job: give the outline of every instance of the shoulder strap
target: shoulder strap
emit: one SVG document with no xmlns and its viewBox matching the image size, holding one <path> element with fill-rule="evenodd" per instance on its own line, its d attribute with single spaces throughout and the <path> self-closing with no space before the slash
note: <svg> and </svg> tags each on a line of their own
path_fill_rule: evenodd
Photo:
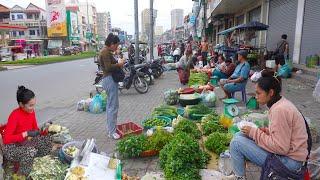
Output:
<svg viewBox="0 0 320 180">
<path fill-rule="evenodd" d="M 307 139 L 308 148 L 307 146 L 308 151 L 308 155 L 306 159 L 307 161 L 309 158 L 312 146 L 312 138 L 309 126 L 304 116 L 301 112 L 300 110 L 300 113 L 304 119 L 307 132 L 308 136 L 308 141 Z"/>
</svg>

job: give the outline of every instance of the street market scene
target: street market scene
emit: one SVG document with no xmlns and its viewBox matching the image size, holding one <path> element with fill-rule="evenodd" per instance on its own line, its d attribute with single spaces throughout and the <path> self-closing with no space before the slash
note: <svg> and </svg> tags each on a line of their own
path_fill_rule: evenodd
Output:
<svg viewBox="0 0 320 180">
<path fill-rule="evenodd" d="M 145 0 L 124 1 L 79 0 L 0 0 L 0 79 L 1 85 L 0 102 L 0 180 L 259 180 L 284 179 L 295 180 L 320 180 L 320 58 L 319 37 L 320 2 L 316 0 Z"/>
</svg>

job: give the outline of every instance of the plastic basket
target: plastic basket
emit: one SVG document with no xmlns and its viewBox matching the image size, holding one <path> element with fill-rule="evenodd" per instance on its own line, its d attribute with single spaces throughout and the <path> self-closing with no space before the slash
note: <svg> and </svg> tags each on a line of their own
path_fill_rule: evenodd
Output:
<svg viewBox="0 0 320 180">
<path fill-rule="evenodd" d="M 122 138 L 126 136 L 131 134 L 135 134 L 138 135 L 142 133 L 143 129 L 143 128 L 136 124 L 132 122 L 128 122 L 128 123 L 121 124 L 116 126 L 116 131 L 120 136 L 120 138 Z"/>
<path fill-rule="evenodd" d="M 142 124 L 145 130 L 146 129 L 150 129 L 155 127 L 157 126 L 146 126 L 144 125 L 147 120 L 151 118 L 157 118 L 162 120 L 166 122 L 164 126 L 161 127 L 166 127 L 171 125 L 172 121 L 173 120 L 168 117 L 164 116 L 152 116 L 154 117 L 147 118 L 144 120 L 143 120 Z"/>
<path fill-rule="evenodd" d="M 140 155 L 140 157 L 150 157 L 155 156 L 159 154 L 159 151 L 155 150 L 145 150 L 147 151 L 143 151 Z"/>
<path fill-rule="evenodd" d="M 178 115 L 182 116 L 183 118 L 185 111 L 185 109 L 183 108 L 178 108 L 177 111 Z"/>
</svg>

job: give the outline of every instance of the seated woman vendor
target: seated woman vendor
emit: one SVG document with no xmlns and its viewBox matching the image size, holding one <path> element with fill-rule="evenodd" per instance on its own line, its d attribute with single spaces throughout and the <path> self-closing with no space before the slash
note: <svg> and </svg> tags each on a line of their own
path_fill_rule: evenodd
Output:
<svg viewBox="0 0 320 180">
<path fill-rule="evenodd" d="M 304 118 L 295 105 L 291 102 L 281 95 L 281 79 L 275 75 L 273 71 L 262 70 L 262 76 L 258 81 L 255 87 L 256 91 L 256 98 L 259 104 L 266 105 L 269 109 L 268 115 L 269 121 L 269 128 L 261 129 L 250 126 L 244 126 L 239 133 L 235 134 L 230 144 L 230 149 L 232 164 L 235 175 L 235 179 L 245 179 L 245 160 L 248 160 L 261 167 L 263 167 L 268 155 L 275 154 L 278 159 L 289 171 L 296 172 L 300 170 L 306 160 L 308 153 L 308 136 L 307 129 Z"/>
<path fill-rule="evenodd" d="M 249 63 L 246 61 L 247 55 L 247 51 L 243 50 L 239 50 L 241 51 L 238 51 L 238 59 L 239 63 L 236 67 L 235 70 L 231 76 L 227 79 L 221 79 L 220 82 L 221 87 L 225 93 L 225 97 L 223 98 L 229 98 L 231 97 L 231 93 L 242 90 L 244 88 L 245 88 L 248 77 L 249 77 L 250 67 Z"/>
<path fill-rule="evenodd" d="M 224 55 L 220 55 L 219 54 L 218 59 L 216 63 L 213 63 L 209 66 L 205 66 L 202 68 L 196 68 L 192 71 L 197 72 L 213 73 L 211 72 L 216 68 L 220 68 L 225 66 L 226 65 L 224 60 L 225 60 L 223 56 Z"/>
<path fill-rule="evenodd" d="M 48 155 L 51 151 L 52 147 L 52 143 L 51 136 L 42 136 L 37 124 L 35 112 L 35 107 L 36 103 L 35 94 L 31 90 L 27 89 L 23 86 L 19 86 L 17 92 L 17 100 L 19 107 L 12 111 L 9 117 L 5 128 L 3 140 L 4 145 L 3 152 L 4 158 L 10 161 L 15 162 L 19 162 L 19 169 L 18 174 L 23 175 L 28 175 L 32 168 L 33 160 L 35 157 Z"/>
<path fill-rule="evenodd" d="M 232 61 L 231 59 L 228 59 L 224 61 L 224 57 L 222 55 L 218 58 L 219 60 L 217 61 L 224 62 L 224 64 L 221 63 L 217 65 L 217 67 L 213 69 L 212 74 L 212 76 L 216 76 L 220 79 L 225 79 L 230 77 L 233 73 L 236 67 L 236 66 Z"/>
</svg>

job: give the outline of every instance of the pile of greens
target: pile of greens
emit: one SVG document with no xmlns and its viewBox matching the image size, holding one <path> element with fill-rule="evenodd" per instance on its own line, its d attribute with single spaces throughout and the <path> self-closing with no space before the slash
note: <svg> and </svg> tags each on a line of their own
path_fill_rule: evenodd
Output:
<svg viewBox="0 0 320 180">
<path fill-rule="evenodd" d="M 146 127 L 150 128 L 152 127 L 159 126 L 164 127 L 169 123 L 165 121 L 166 120 L 161 119 L 158 117 L 152 117 L 150 118 L 145 120 L 142 124 L 145 128 Z"/>
<path fill-rule="evenodd" d="M 209 155 L 201 150 L 197 141 L 193 137 L 188 134 L 182 132 L 175 135 L 171 141 L 160 151 L 160 165 L 164 172 L 166 179 L 171 180 L 200 180 L 201 178 L 199 174 L 199 169 L 204 168 L 207 163 L 209 159 Z"/>
<path fill-rule="evenodd" d="M 116 148 L 119 153 L 122 157 L 127 158 L 139 157 L 142 152 L 146 150 L 147 146 L 147 137 L 144 135 L 139 135 L 137 136 L 129 136 L 125 138 L 120 140 L 116 145 Z"/>
<path fill-rule="evenodd" d="M 203 73 L 191 72 L 189 79 L 188 85 L 191 87 L 191 86 L 196 85 L 206 85 L 208 83 L 209 79 L 208 75 L 205 73 Z"/>
<path fill-rule="evenodd" d="M 179 95 L 177 90 L 169 90 L 165 92 L 164 95 L 164 99 L 166 103 L 166 104 L 170 105 L 174 105 L 178 103 Z"/>
<path fill-rule="evenodd" d="M 64 179 L 64 178 L 66 174 L 66 170 L 68 169 L 68 165 L 61 162 L 56 158 L 52 158 L 51 156 L 46 156 L 42 157 L 34 158 L 32 170 L 30 174 L 29 175 L 30 178 L 34 180 L 44 180 L 42 179 L 51 180 Z"/>
<path fill-rule="evenodd" d="M 232 134 L 216 132 L 214 132 L 208 136 L 208 138 L 205 142 L 205 147 L 210 151 L 212 151 L 218 155 L 219 155 L 223 152 L 228 149 L 230 142 L 232 138 Z"/>
<path fill-rule="evenodd" d="M 148 137 L 148 145 L 147 149 L 150 150 L 155 150 L 159 151 L 172 139 L 173 135 L 170 133 L 162 129 L 158 128 L 152 135 L 153 136 Z"/>
<path fill-rule="evenodd" d="M 189 120 L 182 120 L 184 121 L 180 121 L 174 129 L 174 133 L 177 134 L 182 133 L 186 133 L 192 137 L 196 139 L 200 139 L 201 137 L 201 131 L 200 131 L 195 123 Z"/>
<path fill-rule="evenodd" d="M 203 134 L 207 136 L 214 132 L 227 132 L 227 128 L 226 130 L 222 125 L 219 124 L 219 120 L 220 116 L 215 112 L 213 112 L 207 115 L 202 118 L 201 122 L 203 133 Z"/>
<path fill-rule="evenodd" d="M 177 108 L 173 106 L 166 105 L 162 105 L 160 106 L 155 108 L 152 113 L 152 116 L 161 116 L 170 117 L 172 119 L 176 117 L 177 117 L 178 113 L 177 112 Z"/>
<path fill-rule="evenodd" d="M 188 117 L 190 117 L 192 115 L 205 115 L 210 113 L 213 111 L 210 108 L 203 104 L 199 104 L 197 105 L 191 105 L 186 107 L 185 111 L 185 115 Z"/>
</svg>

